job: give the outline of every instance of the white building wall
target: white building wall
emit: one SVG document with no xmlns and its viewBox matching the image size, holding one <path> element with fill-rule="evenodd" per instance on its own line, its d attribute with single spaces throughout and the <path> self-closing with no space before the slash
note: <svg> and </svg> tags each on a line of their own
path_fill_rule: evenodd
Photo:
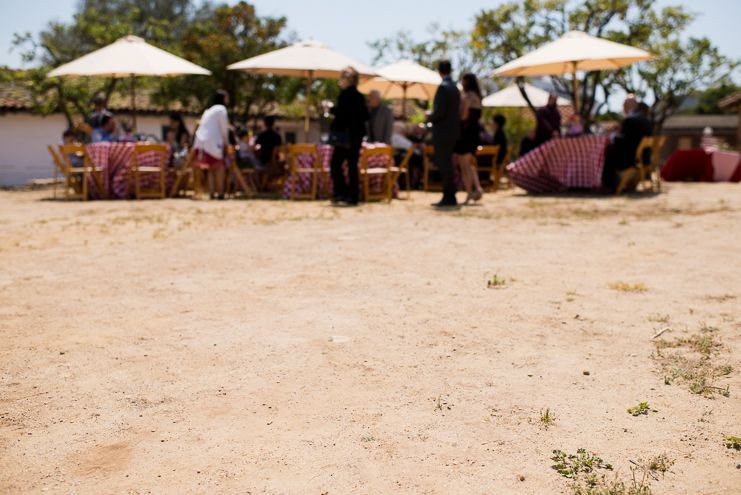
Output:
<svg viewBox="0 0 741 495">
<path fill-rule="evenodd" d="M 67 127 L 67 121 L 61 113 L 44 117 L 22 112 L 0 114 L 0 186 L 14 186 L 23 185 L 29 180 L 51 178 L 54 172 L 52 159 L 46 146 L 50 144 L 56 147 L 61 142 L 62 134 Z M 162 127 L 169 124 L 168 116 L 137 115 L 137 125 L 140 133 L 152 134 L 162 139 Z M 286 132 L 295 132 L 297 143 L 306 142 L 303 122 L 279 121 L 275 124 L 285 139 Z M 309 134 L 310 142 L 318 142 L 320 135 L 320 130 L 317 123 L 313 123 Z M 186 127 L 193 132 L 197 118 L 184 116 Z M 130 121 L 130 115 L 118 114 L 125 119 Z"/>
</svg>

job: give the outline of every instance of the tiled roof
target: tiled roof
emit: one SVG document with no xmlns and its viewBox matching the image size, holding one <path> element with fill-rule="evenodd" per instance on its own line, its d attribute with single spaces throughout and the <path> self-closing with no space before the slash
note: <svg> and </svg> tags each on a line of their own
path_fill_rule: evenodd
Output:
<svg viewBox="0 0 741 495">
<path fill-rule="evenodd" d="M 0 80 L 0 111 L 31 111 L 34 101 L 30 89 L 21 82 L 15 81 L 8 82 Z M 136 95 L 136 104 L 137 112 L 146 113 L 167 113 L 175 111 L 187 114 L 200 114 L 198 103 L 194 101 L 189 107 L 185 107 L 179 102 L 174 102 L 167 107 L 156 105 L 150 101 L 151 89 L 143 88 Z M 132 107 L 130 94 L 127 89 L 115 91 L 111 96 L 107 108 L 114 112 L 130 112 Z"/>
<path fill-rule="evenodd" d="M 731 111 L 737 109 L 741 103 L 741 92 L 737 92 L 727 97 L 719 102 L 719 106 L 722 110 L 727 111 Z"/>
<path fill-rule="evenodd" d="M 706 127 L 710 127 L 716 129 L 738 129 L 739 117 L 736 115 L 673 115 L 666 120 L 663 127 L 664 130 L 704 129 Z"/>
</svg>

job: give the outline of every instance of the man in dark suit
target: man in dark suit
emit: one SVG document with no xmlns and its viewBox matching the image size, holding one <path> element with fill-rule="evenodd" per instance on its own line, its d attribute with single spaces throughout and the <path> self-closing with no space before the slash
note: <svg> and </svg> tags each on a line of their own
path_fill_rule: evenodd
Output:
<svg viewBox="0 0 741 495">
<path fill-rule="evenodd" d="M 612 144 L 607 148 L 602 177 L 603 184 L 606 189 L 614 190 L 617 185 L 617 172 L 634 166 L 636 151 L 643 137 L 652 136 L 652 129 L 649 117 L 638 110 L 638 103 L 635 95 L 628 95 L 624 103 L 624 112 L 626 116 L 621 125 L 621 132 L 612 138 Z"/>
<path fill-rule="evenodd" d="M 434 107 L 427 120 L 432 123 L 432 142 L 434 146 L 434 162 L 442 176 L 443 186 L 443 197 L 441 201 L 432 205 L 438 207 L 455 206 L 457 203 L 455 195 L 456 191 L 454 176 L 452 157 L 456 141 L 460 138 L 461 128 L 460 103 L 461 95 L 451 76 L 452 69 L 450 61 L 444 59 L 439 62 L 438 71 L 443 80 L 436 93 L 434 100 Z"/>
</svg>

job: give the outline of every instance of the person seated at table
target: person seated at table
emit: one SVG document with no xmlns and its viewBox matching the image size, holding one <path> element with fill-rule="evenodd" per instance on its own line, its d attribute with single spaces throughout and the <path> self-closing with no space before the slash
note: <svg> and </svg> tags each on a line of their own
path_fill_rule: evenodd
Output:
<svg viewBox="0 0 741 495">
<path fill-rule="evenodd" d="M 92 143 L 109 142 L 118 142 L 118 133 L 117 135 L 118 128 L 117 123 L 113 114 L 106 112 L 101 119 L 101 126 L 93 131 L 92 138 Z"/>
<path fill-rule="evenodd" d="M 382 103 L 381 98 L 381 93 L 376 90 L 372 90 L 369 94 L 368 101 L 370 112 L 369 129 L 368 142 L 375 143 L 380 143 L 391 144 L 392 137 L 394 130 L 393 112 L 390 107 Z"/>
<path fill-rule="evenodd" d="M 393 128 L 394 132 L 391 138 L 391 144 L 395 150 L 394 160 L 397 166 L 404 160 L 410 149 L 415 149 L 407 166 L 410 174 L 410 183 L 412 189 L 416 189 L 421 180 L 423 168 L 422 154 L 420 148 L 424 144 L 418 143 L 414 143 L 410 138 L 410 133 L 406 124 L 402 122 L 395 122 Z"/>
<path fill-rule="evenodd" d="M 621 129 L 619 133 L 611 137 L 611 142 L 606 151 L 602 179 L 604 187 L 609 190 L 613 190 L 617 187 L 618 173 L 633 166 L 637 149 L 643 137 L 652 135 L 651 123 L 646 115 L 639 111 L 636 96 L 629 94 L 625 100 L 623 106 L 625 117 L 621 124 Z"/>
<path fill-rule="evenodd" d="M 224 181 L 226 164 L 225 160 L 230 142 L 230 133 L 227 106 L 229 102 L 229 94 L 223 90 L 218 90 L 214 96 L 212 106 L 204 112 L 200 120 L 200 125 L 195 135 L 194 148 L 196 152 L 195 159 L 196 166 L 207 171 L 207 176 L 210 198 L 215 200 L 217 191 L 219 200 L 224 199 Z"/>
<path fill-rule="evenodd" d="M 235 157 L 238 167 L 242 169 L 258 169 L 261 165 L 254 153 L 254 146 L 251 134 L 244 126 L 241 125 L 236 127 L 236 132 L 238 140 L 236 147 L 236 155 Z"/>
<path fill-rule="evenodd" d="M 538 146 L 555 137 L 561 137 L 561 115 L 558 109 L 557 104 L 558 95 L 554 92 L 550 94 L 548 102 L 546 106 L 540 108 L 536 113 L 536 120 L 537 124 L 536 131 L 536 141 Z"/>
<path fill-rule="evenodd" d="M 61 145 L 69 145 L 78 144 L 75 131 L 73 129 L 69 129 L 63 132 Z M 67 155 L 71 166 L 76 168 L 84 166 L 84 157 L 74 153 L 68 153 Z"/>
<path fill-rule="evenodd" d="M 492 128 L 494 132 L 493 137 L 493 145 L 499 145 L 499 151 L 497 159 L 497 164 L 501 163 L 506 157 L 507 149 L 509 144 L 505 133 L 503 129 L 506 123 L 506 117 L 502 114 L 495 114 L 492 120 Z"/>
<path fill-rule="evenodd" d="M 176 112 L 174 112 L 169 115 L 169 126 L 170 130 L 175 132 L 175 138 L 171 145 L 174 150 L 180 150 L 188 148 L 190 146 L 191 138 L 190 134 L 185 124 L 181 115 Z"/>
<path fill-rule="evenodd" d="M 523 138 L 520 143 L 519 153 L 519 157 L 521 157 L 528 153 L 537 147 L 536 133 L 535 129 L 529 129 Z"/>
<path fill-rule="evenodd" d="M 271 116 L 264 117 L 264 126 L 263 130 L 257 137 L 255 143 L 255 153 L 263 169 L 267 170 L 274 175 L 275 170 L 271 171 L 267 169 L 275 168 L 272 162 L 273 153 L 275 149 L 283 144 L 281 135 L 274 130 L 275 122 L 275 117 Z M 284 170 L 280 170 L 281 176 Z"/>
</svg>

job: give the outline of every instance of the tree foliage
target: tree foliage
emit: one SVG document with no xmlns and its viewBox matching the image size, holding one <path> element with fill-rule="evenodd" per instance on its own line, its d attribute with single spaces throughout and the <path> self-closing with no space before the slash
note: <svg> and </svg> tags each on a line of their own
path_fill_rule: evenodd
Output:
<svg viewBox="0 0 741 495">
<path fill-rule="evenodd" d="M 708 39 L 686 38 L 683 33 L 696 16 L 682 7 L 669 7 L 659 10 L 655 0 L 513 0 L 496 8 L 479 11 L 472 27 L 468 32 L 431 32 L 432 38 L 421 43 L 403 32 L 394 37 L 370 43 L 378 52 L 377 60 L 385 60 L 396 55 L 405 55 L 430 68 L 442 55 L 461 61 L 456 66 L 462 70 L 472 70 L 487 79 L 494 69 L 554 40 L 571 30 L 583 31 L 593 36 L 644 49 L 659 56 L 654 61 L 639 63 L 621 71 L 595 71 L 578 73 L 580 112 L 585 122 L 590 123 L 606 110 L 609 97 L 619 91 L 633 92 L 652 102 L 652 119 L 657 129 L 690 96 L 716 81 L 728 81 L 737 63 L 721 55 Z M 559 93 L 574 96 L 574 82 L 570 75 L 550 77 Z M 483 87 L 500 86 L 502 82 L 490 78 Z"/>
<path fill-rule="evenodd" d="M 91 97 L 100 92 L 108 99 L 116 87 L 118 81 L 108 78 L 46 78 L 50 70 L 110 44 L 129 34 L 137 35 L 153 45 L 189 60 L 212 71 L 213 76 L 184 76 L 172 78 L 139 78 L 138 85 L 147 89 L 154 103 L 165 107 L 176 101 L 199 111 L 207 107 L 216 89 L 226 89 L 231 95 L 232 117 L 237 116 L 242 120 L 262 115 L 270 109 L 273 103 L 292 101 L 303 88 L 302 82 L 296 79 L 251 75 L 225 69 L 229 64 L 282 47 L 286 18 L 259 17 L 253 6 L 243 1 L 233 6 L 206 3 L 196 10 L 190 0 L 81 0 L 71 23 L 50 22 L 38 35 L 27 33 L 15 35 L 14 46 L 22 52 L 23 61 L 35 66 L 23 75 L 37 102 L 33 110 L 41 115 L 63 110 L 71 126 L 73 115 L 89 116 Z"/>
</svg>

